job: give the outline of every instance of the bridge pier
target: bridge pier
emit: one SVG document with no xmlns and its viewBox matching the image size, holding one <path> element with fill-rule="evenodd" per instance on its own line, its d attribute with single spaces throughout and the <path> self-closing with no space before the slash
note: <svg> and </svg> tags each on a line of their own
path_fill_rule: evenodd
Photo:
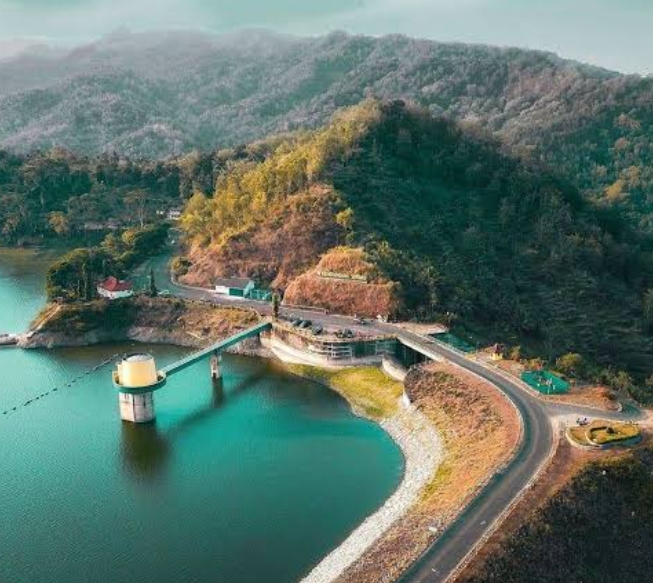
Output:
<svg viewBox="0 0 653 583">
<path fill-rule="evenodd" d="M 259 336 L 261 332 L 271 329 L 271 322 L 262 322 L 248 329 L 237 333 L 230 337 L 185 358 L 158 371 L 152 356 L 148 354 L 134 354 L 126 356 L 118 365 L 112 376 L 114 385 L 118 389 L 119 395 L 120 416 L 122 420 L 134 423 L 146 423 L 155 420 L 154 392 L 160 389 L 166 384 L 168 376 L 172 375 L 211 355 L 210 366 L 211 377 L 217 390 L 220 386 L 220 382 L 222 378 L 221 355 L 222 351 L 250 337 Z M 218 406 L 224 397 L 221 392 L 216 391 L 214 397 Z"/>
<path fill-rule="evenodd" d="M 218 381 L 222 379 L 222 370 L 221 363 L 222 357 L 220 352 L 216 350 L 210 360 L 210 364 L 211 378 L 214 381 Z"/>
</svg>

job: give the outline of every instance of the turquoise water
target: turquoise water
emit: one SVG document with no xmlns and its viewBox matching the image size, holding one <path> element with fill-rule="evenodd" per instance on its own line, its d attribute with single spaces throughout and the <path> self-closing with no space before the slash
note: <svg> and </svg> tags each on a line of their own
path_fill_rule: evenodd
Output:
<svg viewBox="0 0 653 583">
<path fill-rule="evenodd" d="M 64 384 L 112 354 L 133 348 L 125 345 L 49 351 L 23 351 L 12 348 L 0 349 L 0 367 L 5 373 L 0 381 L 0 576 L 2 583 L 151 582 L 285 583 L 299 579 L 395 490 L 403 473 L 403 460 L 397 447 L 378 426 L 353 416 L 343 400 L 321 386 L 293 377 L 273 363 L 240 357 L 225 357 L 225 374 L 221 389 L 212 387 L 206 362 L 178 373 L 156 397 L 157 421 L 153 426 L 121 424 L 108 368 L 84 376 L 69 387 Z M 41 290 L 45 260 L 32 254 L 0 254 L 0 330 L 23 329 L 42 302 Z M 179 348 L 148 346 L 162 366 L 185 353 Z M 55 387 L 60 390 L 24 407 L 26 401 Z"/>
</svg>

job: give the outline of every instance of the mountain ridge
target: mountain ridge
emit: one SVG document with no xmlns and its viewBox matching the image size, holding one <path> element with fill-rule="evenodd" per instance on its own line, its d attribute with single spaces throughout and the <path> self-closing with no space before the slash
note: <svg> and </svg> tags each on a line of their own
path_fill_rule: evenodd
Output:
<svg viewBox="0 0 653 583">
<path fill-rule="evenodd" d="M 537 160 L 573 182 L 587 196 L 621 208 L 642 230 L 653 233 L 653 222 L 648 194 L 653 186 L 653 78 L 621 74 L 563 59 L 549 52 L 418 40 L 399 35 L 375 38 L 338 32 L 315 38 L 287 37 L 260 31 L 221 38 L 183 32 L 126 36 L 127 40 L 95 43 L 55 60 L 30 55 L 0 64 L 0 144 L 19 152 L 62 147 L 92 155 L 105 152 L 138 158 L 164 159 L 198 150 L 206 152 L 247 143 L 278 133 L 321 127 L 340 108 L 355 105 L 368 97 L 409 100 L 436 115 L 478 127 L 495 135 L 520 156 Z"/>
</svg>

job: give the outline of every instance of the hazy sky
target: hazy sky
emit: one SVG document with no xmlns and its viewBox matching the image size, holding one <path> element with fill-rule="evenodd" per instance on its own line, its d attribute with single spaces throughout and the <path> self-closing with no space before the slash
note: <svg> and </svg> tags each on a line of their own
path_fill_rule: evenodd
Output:
<svg viewBox="0 0 653 583">
<path fill-rule="evenodd" d="M 336 29 L 377 35 L 394 32 L 446 41 L 452 40 L 540 48 L 554 51 L 564 56 L 627 72 L 653 73 L 653 0 L 0 0 L 0 44 L 16 39 L 31 38 L 64 43 L 76 43 L 90 40 L 124 26 L 137 30 L 156 28 L 200 28 L 215 32 L 250 26 L 262 26 L 285 32 L 300 34 L 321 34 Z"/>
</svg>

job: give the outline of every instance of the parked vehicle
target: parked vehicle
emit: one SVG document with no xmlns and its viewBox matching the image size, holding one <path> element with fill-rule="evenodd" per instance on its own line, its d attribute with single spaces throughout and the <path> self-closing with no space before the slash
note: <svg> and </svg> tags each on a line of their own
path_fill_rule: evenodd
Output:
<svg viewBox="0 0 653 583">
<path fill-rule="evenodd" d="M 318 335 L 322 334 L 323 330 L 324 330 L 323 326 L 322 326 L 318 324 L 318 325 L 313 326 L 311 330 L 313 334 L 314 335 Z"/>
<path fill-rule="evenodd" d="M 171 292 L 168 290 L 166 289 L 159 291 L 158 295 L 162 297 L 167 297 L 171 296 Z"/>
<path fill-rule="evenodd" d="M 298 326 L 301 329 L 307 329 L 311 327 L 312 325 L 312 321 L 308 320 L 304 320 L 300 322 Z"/>
<path fill-rule="evenodd" d="M 343 332 L 343 338 L 345 338 L 350 339 L 355 337 L 355 335 L 353 331 L 349 329 L 345 329 Z"/>
</svg>

